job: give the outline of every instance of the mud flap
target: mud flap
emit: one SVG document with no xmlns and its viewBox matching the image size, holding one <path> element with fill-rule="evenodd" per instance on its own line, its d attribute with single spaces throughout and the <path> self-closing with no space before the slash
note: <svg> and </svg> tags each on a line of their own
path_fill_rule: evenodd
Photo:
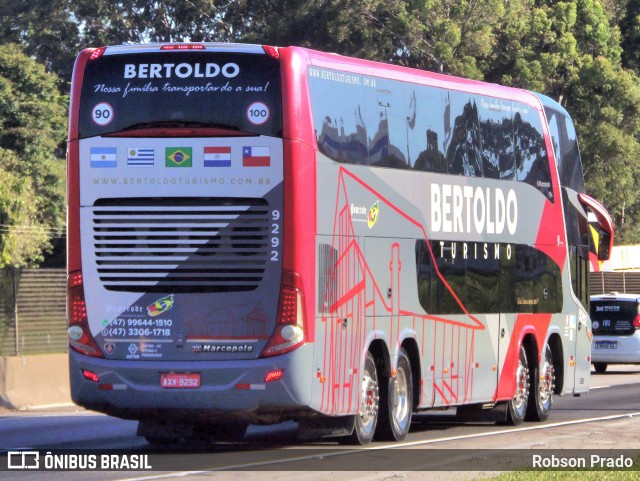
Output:
<svg viewBox="0 0 640 481">
<path fill-rule="evenodd" d="M 355 420 L 355 416 L 343 416 L 339 417 L 321 416 L 306 418 L 299 420 L 298 440 L 309 440 L 332 437 L 340 437 L 349 436 L 353 432 Z"/>
<path fill-rule="evenodd" d="M 461 406 L 457 407 L 456 412 L 456 422 L 484 422 L 505 423 L 507 418 L 507 402 L 500 402 L 494 405 L 492 404 L 477 404 Z"/>
</svg>

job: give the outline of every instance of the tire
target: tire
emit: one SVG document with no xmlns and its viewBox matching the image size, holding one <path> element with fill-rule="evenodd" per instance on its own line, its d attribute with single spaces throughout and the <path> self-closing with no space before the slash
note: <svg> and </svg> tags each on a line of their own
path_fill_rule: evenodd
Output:
<svg viewBox="0 0 640 481">
<path fill-rule="evenodd" d="M 380 415 L 376 435 L 376 439 L 396 441 L 402 441 L 408 433 L 410 428 L 413 408 L 413 387 L 411 367 L 409 357 L 404 349 L 400 348 L 398 355 L 396 374 L 385 383 L 381 383 L 382 388 L 381 398 Z"/>
<path fill-rule="evenodd" d="M 594 368 L 596 373 L 600 374 L 604 374 L 606 372 L 608 365 L 607 363 L 596 362 L 598 363 L 593 363 Z"/>
<path fill-rule="evenodd" d="M 552 354 L 550 346 L 546 345 L 541 365 L 531 370 L 532 387 L 529 394 L 528 405 L 526 419 L 533 421 L 544 421 L 548 419 L 553 403 L 553 395 L 555 387 L 555 372 Z"/>
<path fill-rule="evenodd" d="M 519 425 L 524 421 L 527 411 L 530 387 L 530 380 L 529 371 L 526 353 L 524 346 L 521 346 L 518 364 L 515 377 L 516 390 L 513 398 L 507 402 L 507 424 L 514 425 Z"/>
<path fill-rule="evenodd" d="M 378 375 L 374 358 L 370 352 L 366 352 L 364 367 L 362 374 L 360 386 L 361 387 L 359 412 L 354 417 L 354 429 L 351 435 L 342 440 L 345 444 L 367 445 L 372 441 L 376 430 L 378 419 L 380 405 Z"/>
</svg>

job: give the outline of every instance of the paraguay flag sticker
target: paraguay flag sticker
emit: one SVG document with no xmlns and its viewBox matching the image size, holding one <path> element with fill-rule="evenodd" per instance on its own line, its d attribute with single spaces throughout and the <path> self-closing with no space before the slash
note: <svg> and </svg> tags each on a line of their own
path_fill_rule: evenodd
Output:
<svg viewBox="0 0 640 481">
<path fill-rule="evenodd" d="M 223 146 L 221 147 L 204 147 L 204 167 L 231 167 L 231 147 L 227 146 Z"/>
<path fill-rule="evenodd" d="M 192 167 L 192 147 L 167 147 L 166 150 L 165 167 Z"/>
</svg>

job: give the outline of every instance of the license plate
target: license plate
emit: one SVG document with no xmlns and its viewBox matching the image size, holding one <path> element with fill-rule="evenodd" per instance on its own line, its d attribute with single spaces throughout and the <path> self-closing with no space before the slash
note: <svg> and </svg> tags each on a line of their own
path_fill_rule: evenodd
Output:
<svg viewBox="0 0 640 481">
<path fill-rule="evenodd" d="M 609 350 L 613 350 L 617 349 L 617 342 L 611 341 L 599 341 L 595 342 L 595 349 Z"/>
<path fill-rule="evenodd" d="M 200 373 L 162 373 L 160 379 L 160 384 L 162 388 L 177 389 L 194 389 L 200 387 Z"/>
</svg>

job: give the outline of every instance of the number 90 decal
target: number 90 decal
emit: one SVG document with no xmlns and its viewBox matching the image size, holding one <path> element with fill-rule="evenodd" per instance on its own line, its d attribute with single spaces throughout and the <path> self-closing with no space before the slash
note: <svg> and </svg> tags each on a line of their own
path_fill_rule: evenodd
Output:
<svg viewBox="0 0 640 481">
<path fill-rule="evenodd" d="M 104 102 L 100 102 L 94 106 L 91 112 L 91 117 L 93 122 L 101 126 L 105 126 L 109 124 L 113 119 L 114 115 L 114 111 L 112 106 L 108 103 Z"/>
<path fill-rule="evenodd" d="M 272 221 L 270 232 L 271 237 L 270 240 L 270 246 L 272 249 L 270 253 L 271 258 L 269 259 L 273 262 L 278 262 L 280 259 L 280 226 L 281 212 L 278 210 L 273 210 L 271 214 L 273 223 Z"/>
</svg>

